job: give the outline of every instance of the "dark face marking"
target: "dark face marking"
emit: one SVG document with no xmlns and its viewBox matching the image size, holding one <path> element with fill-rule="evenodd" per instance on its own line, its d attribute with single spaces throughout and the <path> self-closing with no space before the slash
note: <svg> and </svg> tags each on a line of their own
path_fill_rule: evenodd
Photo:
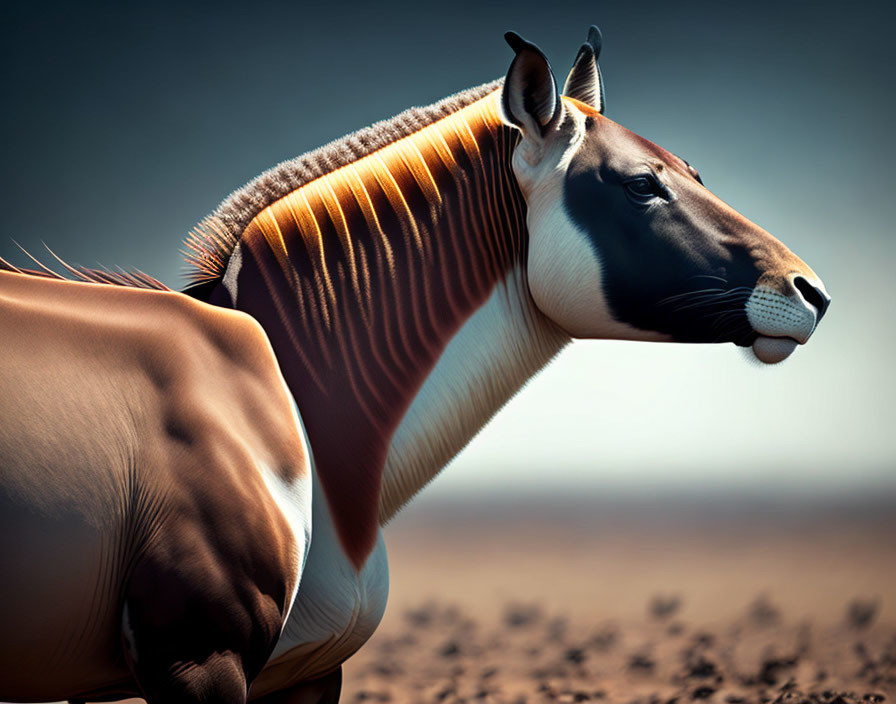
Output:
<svg viewBox="0 0 896 704">
<path fill-rule="evenodd" d="M 565 182 L 565 206 L 573 221 L 585 231 L 602 264 L 604 292 L 611 312 L 617 320 L 640 329 L 662 332 L 681 342 L 732 342 L 749 346 L 756 337 L 747 319 L 744 305 L 762 272 L 755 258 L 757 240 L 773 238 L 738 214 L 702 186 L 696 171 L 681 159 L 599 115 L 587 117 L 585 140 L 570 164 Z"/>
</svg>

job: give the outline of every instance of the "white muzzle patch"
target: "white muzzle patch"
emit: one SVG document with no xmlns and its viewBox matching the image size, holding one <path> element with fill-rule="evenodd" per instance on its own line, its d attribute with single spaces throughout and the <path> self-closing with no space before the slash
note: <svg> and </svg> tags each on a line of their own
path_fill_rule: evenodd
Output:
<svg viewBox="0 0 896 704">
<path fill-rule="evenodd" d="M 818 311 L 800 297 L 789 297 L 769 287 L 760 285 L 755 287 L 746 304 L 746 312 L 749 323 L 760 336 L 753 344 L 753 352 L 760 361 L 767 364 L 775 364 L 784 360 L 794 351 L 798 344 L 805 344 L 814 330 L 817 322 Z"/>
</svg>

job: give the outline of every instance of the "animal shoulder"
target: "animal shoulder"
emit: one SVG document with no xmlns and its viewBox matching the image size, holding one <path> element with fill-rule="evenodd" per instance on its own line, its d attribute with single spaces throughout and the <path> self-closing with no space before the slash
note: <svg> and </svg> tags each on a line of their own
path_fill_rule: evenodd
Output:
<svg viewBox="0 0 896 704">
<path fill-rule="evenodd" d="M 15 325 L 31 356 L 64 357 L 66 368 L 81 370 L 76 381 L 81 393 L 93 399 L 95 406 L 110 403 L 109 397 L 123 395 L 123 384 L 133 391 L 127 402 L 143 418 L 150 417 L 174 442 L 191 446 L 194 450 L 219 441 L 237 441 L 253 450 L 254 459 L 291 474 L 289 467 L 303 467 L 305 454 L 293 406 L 268 338 L 261 326 L 247 314 L 202 303 L 183 294 L 68 281 L 58 281 L 0 271 L 0 304 L 5 320 Z M 31 360 L 40 368 L 59 368 L 61 359 Z"/>
</svg>

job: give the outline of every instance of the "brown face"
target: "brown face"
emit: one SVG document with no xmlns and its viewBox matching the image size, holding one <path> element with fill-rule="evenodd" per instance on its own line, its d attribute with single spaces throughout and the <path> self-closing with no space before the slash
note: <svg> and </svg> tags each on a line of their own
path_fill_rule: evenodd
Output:
<svg viewBox="0 0 896 704">
<path fill-rule="evenodd" d="M 637 328 L 656 331 L 685 342 L 734 342 L 747 347 L 763 336 L 789 339 L 779 343 L 760 342 L 756 351 L 761 360 L 767 347 L 785 350 L 806 342 L 826 310 L 829 299 L 815 273 L 774 237 L 729 207 L 702 184 L 696 171 L 680 158 L 625 129 L 580 102 L 570 105 L 584 115 L 584 138 L 567 167 L 563 202 L 572 221 L 585 233 L 602 265 L 604 293 L 613 318 Z"/>
<path fill-rule="evenodd" d="M 596 62 L 599 38 L 594 29 L 579 54 L 560 99 L 546 60 L 533 45 L 514 39 L 517 55 L 504 86 L 504 110 L 524 135 L 514 157 L 514 171 L 527 198 L 530 241 L 528 272 L 533 299 L 545 313 L 574 336 L 697 342 L 729 342 L 752 347 L 757 358 L 766 363 L 778 363 L 809 338 L 831 302 L 816 274 L 778 240 L 724 203 L 703 185 L 697 172 L 682 159 L 602 116 L 602 90 Z"/>
</svg>

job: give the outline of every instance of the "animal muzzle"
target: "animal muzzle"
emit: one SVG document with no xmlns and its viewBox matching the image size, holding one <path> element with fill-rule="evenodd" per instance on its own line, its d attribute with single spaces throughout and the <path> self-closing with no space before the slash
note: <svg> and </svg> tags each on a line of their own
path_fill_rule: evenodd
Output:
<svg viewBox="0 0 896 704">
<path fill-rule="evenodd" d="M 781 282 L 781 289 L 761 282 L 755 287 L 746 304 L 747 319 L 757 335 L 752 348 L 757 359 L 766 364 L 775 364 L 784 360 L 800 345 L 807 342 L 825 313 L 831 300 L 820 280 L 813 276 L 808 276 L 798 273 L 791 273 Z"/>
</svg>

